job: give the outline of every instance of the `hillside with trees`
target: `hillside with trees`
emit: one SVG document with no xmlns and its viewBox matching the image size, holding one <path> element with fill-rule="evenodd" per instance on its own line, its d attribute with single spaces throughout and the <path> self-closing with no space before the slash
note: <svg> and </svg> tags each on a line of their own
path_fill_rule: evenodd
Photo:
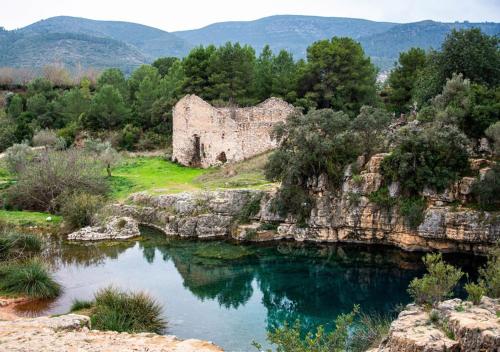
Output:
<svg viewBox="0 0 500 352">
<path fill-rule="evenodd" d="M 4 206 L 24 209 L 60 211 L 59 196 L 67 197 L 64 188 L 55 193 L 46 189 L 60 176 L 63 184 L 72 184 L 60 168 L 82 169 L 79 165 L 93 170 L 98 166 L 88 161 L 95 157 L 103 163 L 109 176 L 116 156 L 116 150 L 151 150 L 170 147 L 172 132 L 172 107 L 185 94 L 195 94 L 216 106 L 251 106 L 270 97 L 280 97 L 296 106 L 299 110 L 273 132 L 281 146 L 270 155 L 265 171 L 268 180 L 282 183 L 275 208 L 282 214 L 291 213 L 305 221 L 314 202 L 309 196 L 309 180 L 326 174 L 331 192 L 338 189 L 344 170 L 361 156 L 366 160 L 378 152 L 389 152 L 380 164 L 385 186 L 371 198 L 376 204 L 397 205 L 409 214 L 421 214 L 424 208 L 422 192 L 429 187 L 440 192 L 462 177 L 470 174 L 469 157 L 488 158 L 492 169 L 473 184 L 474 207 L 498 210 L 498 168 L 494 162 L 498 157 L 500 102 L 500 59 L 499 40 L 476 29 L 452 31 L 439 50 L 426 52 L 415 48 L 403 53 L 384 86 L 376 84 L 376 68 L 358 42 L 344 36 L 314 42 L 307 48 L 307 59 L 295 61 L 290 53 L 283 50 L 276 53 L 266 46 L 258 55 L 251 46 L 230 43 L 217 47 L 212 45 L 195 47 L 183 60 L 172 57 L 160 58 L 151 65 L 141 65 L 128 77 L 119 69 L 107 69 L 98 76 L 73 76 L 63 68 L 55 66 L 44 68 L 43 75 L 27 82 L 3 81 L 3 108 L 0 112 L 0 149 L 12 163 L 10 169 L 18 181 L 4 192 Z M 102 196 L 107 192 L 106 182 L 88 182 L 75 178 L 82 192 Z M 29 145 L 46 147 L 54 151 L 45 155 L 45 164 L 55 166 L 45 170 L 30 151 Z M 400 182 L 401 198 L 396 201 L 388 196 L 387 186 L 394 181 Z M 82 155 L 78 151 L 82 144 L 91 148 Z M 37 184 L 41 174 L 45 174 L 44 186 Z M 417 224 L 421 220 L 417 215 L 412 223 Z M 30 197 L 40 191 L 34 202 Z"/>
<path fill-rule="evenodd" d="M 296 59 L 306 59 L 308 46 L 313 42 L 326 38 L 339 37 L 348 37 L 360 42 L 363 48 L 378 68 L 385 70 L 390 68 L 400 53 L 414 47 L 438 49 L 446 36 L 453 29 L 479 28 L 486 34 L 495 35 L 500 33 L 500 25 L 496 23 L 446 23 L 427 21 L 404 24 L 371 21 L 359 19 L 330 17 L 281 15 L 262 18 L 254 21 L 226 22 L 217 23 L 198 29 L 170 33 L 162 30 L 134 23 L 113 21 L 99 21 L 81 18 L 64 16 L 53 17 L 16 30 L 8 31 L 0 29 L 0 67 L 5 66 L 38 70 L 49 64 L 62 63 L 72 70 L 76 67 L 99 69 L 118 67 L 128 74 L 142 64 L 149 64 L 159 57 L 184 57 L 192 49 L 200 45 L 207 46 L 212 45 L 221 46 L 229 42 L 238 42 L 242 45 L 249 45 L 260 53 L 267 44 L 275 53 L 285 49 Z"/>
</svg>

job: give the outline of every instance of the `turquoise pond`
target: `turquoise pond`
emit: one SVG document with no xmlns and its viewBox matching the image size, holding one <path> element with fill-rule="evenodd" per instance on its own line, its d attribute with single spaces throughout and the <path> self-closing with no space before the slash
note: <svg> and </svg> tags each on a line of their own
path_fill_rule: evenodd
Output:
<svg viewBox="0 0 500 352">
<path fill-rule="evenodd" d="M 251 344 L 254 340 L 265 344 L 267 330 L 299 318 L 309 329 L 321 324 L 329 326 L 339 314 L 349 312 L 356 303 L 366 312 L 393 313 L 396 305 L 410 301 L 406 289 L 411 278 L 423 273 L 420 253 L 409 253 L 390 247 L 342 245 L 314 245 L 290 242 L 271 243 L 263 245 L 244 245 L 221 241 L 205 242 L 167 238 L 148 229 L 139 240 L 77 244 L 67 242 L 62 239 L 51 241 L 48 257 L 53 266 L 55 278 L 64 286 L 64 293 L 56 300 L 19 306 L 20 313 L 27 315 L 56 314 L 67 313 L 74 299 L 91 299 L 97 289 L 111 285 L 130 290 L 145 290 L 164 305 L 164 315 L 168 322 L 167 334 L 173 334 L 183 338 L 198 338 L 212 341 L 229 351 L 255 351 Z M 444 256 L 448 261 L 463 268 L 473 276 L 482 259 L 458 254 Z"/>
</svg>

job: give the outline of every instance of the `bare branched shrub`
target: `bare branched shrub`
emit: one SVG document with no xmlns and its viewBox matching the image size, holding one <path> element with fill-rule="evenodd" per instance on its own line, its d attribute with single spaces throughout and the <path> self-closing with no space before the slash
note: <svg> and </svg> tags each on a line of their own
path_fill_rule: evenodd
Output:
<svg viewBox="0 0 500 352">
<path fill-rule="evenodd" d="M 0 86 L 24 85 L 25 85 L 35 77 L 34 72 L 30 70 L 22 68 L 4 67 L 0 67 Z"/>
<path fill-rule="evenodd" d="M 106 169 L 109 178 L 113 175 L 111 173 L 111 168 L 119 162 L 121 158 L 120 154 L 113 148 L 110 142 L 103 142 L 98 139 L 88 139 L 85 143 L 85 151 L 90 154 L 95 156 L 97 159 L 103 163 Z"/>
<path fill-rule="evenodd" d="M 0 67 L 0 85 L 3 86 L 9 86 L 14 84 L 15 80 L 15 69 L 10 67 Z"/>
<path fill-rule="evenodd" d="M 102 164 L 92 156 L 83 151 L 72 148 L 64 151 L 51 150 L 41 154 L 38 158 L 28 163 L 24 169 L 19 173 L 17 183 L 8 190 L 7 199 L 10 206 L 25 209 L 47 211 L 58 211 L 65 196 L 79 192 L 98 195 L 104 195 L 108 188 L 102 170 Z"/>
<path fill-rule="evenodd" d="M 53 65 L 48 65 L 43 68 L 43 76 L 47 79 L 52 82 L 54 86 L 62 87 L 69 86 L 73 85 L 73 80 L 68 70 L 61 64 L 51 64 Z"/>
<path fill-rule="evenodd" d="M 74 82 L 77 86 L 81 84 L 82 80 L 86 79 L 89 80 L 91 86 L 95 87 L 98 78 L 101 73 L 99 70 L 91 67 L 85 68 L 80 65 L 78 65 L 75 70 L 74 78 Z"/>
<path fill-rule="evenodd" d="M 54 130 L 44 129 L 39 131 L 33 136 L 32 141 L 33 146 L 38 146 L 53 147 L 57 145 L 58 141 L 58 137 Z"/>
<path fill-rule="evenodd" d="M 28 164 L 33 160 L 34 154 L 31 149 L 27 144 L 21 143 L 23 144 L 15 144 L 7 149 L 5 153 L 5 164 L 8 170 L 12 173 L 17 174 L 23 172 Z"/>
</svg>

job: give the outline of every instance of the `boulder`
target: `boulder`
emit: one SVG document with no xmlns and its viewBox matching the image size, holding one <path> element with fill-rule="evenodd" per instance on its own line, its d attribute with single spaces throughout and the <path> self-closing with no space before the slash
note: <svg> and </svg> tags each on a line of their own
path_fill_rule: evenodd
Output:
<svg viewBox="0 0 500 352">
<path fill-rule="evenodd" d="M 96 241 L 98 240 L 121 239 L 126 239 L 140 236 L 139 226 L 136 220 L 127 216 L 116 216 L 108 219 L 106 225 L 100 226 L 88 226 L 81 229 L 68 235 L 68 240 Z"/>
<path fill-rule="evenodd" d="M 500 352 L 500 321 L 497 315 L 500 310 L 500 300 L 494 300 L 484 296 L 481 302 L 477 307 L 469 302 L 464 302 L 459 299 L 455 299 L 442 302 L 431 313 L 422 307 L 412 304 L 408 305 L 405 310 L 401 312 L 396 320 L 392 322 L 388 335 L 378 348 L 370 350 L 370 352 L 440 352 L 444 351 L 457 352 L 461 351 L 476 352 Z"/>
</svg>

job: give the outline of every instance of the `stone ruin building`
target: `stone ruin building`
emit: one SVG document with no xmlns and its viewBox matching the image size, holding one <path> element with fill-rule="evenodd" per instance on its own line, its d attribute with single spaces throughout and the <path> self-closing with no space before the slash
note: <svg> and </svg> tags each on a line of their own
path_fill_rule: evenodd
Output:
<svg viewBox="0 0 500 352">
<path fill-rule="evenodd" d="M 184 165 L 204 168 L 229 162 L 241 161 L 277 147 L 277 142 L 271 138 L 271 132 L 276 123 L 283 121 L 294 111 L 294 106 L 278 98 L 270 98 L 258 105 L 251 107 L 239 108 L 231 107 L 217 108 L 211 105 L 196 95 L 187 95 L 178 102 L 173 110 L 173 149 L 172 160 Z"/>
</svg>

